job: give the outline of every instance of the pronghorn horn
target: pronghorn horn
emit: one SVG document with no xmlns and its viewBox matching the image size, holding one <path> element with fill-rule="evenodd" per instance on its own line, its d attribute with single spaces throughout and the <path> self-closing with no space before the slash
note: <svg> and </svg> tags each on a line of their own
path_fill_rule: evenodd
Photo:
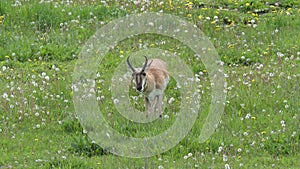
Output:
<svg viewBox="0 0 300 169">
<path fill-rule="evenodd" d="M 135 70 L 131 65 L 129 61 L 130 56 L 128 56 L 127 60 L 127 64 L 132 71 L 135 72 Z"/>
<path fill-rule="evenodd" d="M 146 66 L 149 67 L 150 67 L 151 63 L 152 65 L 153 60 L 151 60 L 151 62 Z"/>
<path fill-rule="evenodd" d="M 145 62 L 145 63 L 142 69 L 142 73 L 143 71 L 144 73 L 146 66 L 147 68 L 148 60 L 146 56 L 144 56 L 146 61 Z"/>
</svg>

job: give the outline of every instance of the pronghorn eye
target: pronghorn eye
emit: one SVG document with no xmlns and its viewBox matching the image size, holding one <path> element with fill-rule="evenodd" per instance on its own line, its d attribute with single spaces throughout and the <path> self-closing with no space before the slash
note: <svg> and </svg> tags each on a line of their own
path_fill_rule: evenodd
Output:
<svg viewBox="0 0 300 169">
<path fill-rule="evenodd" d="M 146 73 L 144 72 L 141 73 L 143 74 L 141 75 L 146 76 Z"/>
</svg>

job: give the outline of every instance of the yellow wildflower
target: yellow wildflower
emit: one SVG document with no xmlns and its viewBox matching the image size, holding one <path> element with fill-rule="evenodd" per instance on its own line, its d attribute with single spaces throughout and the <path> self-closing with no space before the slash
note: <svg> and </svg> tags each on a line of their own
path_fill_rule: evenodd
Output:
<svg viewBox="0 0 300 169">
<path fill-rule="evenodd" d="M 234 48 L 234 44 L 230 44 L 229 43 L 228 48 Z"/>
<path fill-rule="evenodd" d="M 252 13 L 253 18 L 254 17 L 258 17 L 258 14 L 256 13 Z"/>
<path fill-rule="evenodd" d="M 4 18 L 4 16 L 0 16 L 0 24 L 3 22 Z"/>
<path fill-rule="evenodd" d="M 172 7 L 173 5 L 172 6 L 172 1 L 171 0 L 167 1 L 169 2 L 169 6 Z"/>
<path fill-rule="evenodd" d="M 193 2 L 189 2 L 186 4 L 185 5 L 188 9 L 192 9 L 193 5 Z"/>
</svg>

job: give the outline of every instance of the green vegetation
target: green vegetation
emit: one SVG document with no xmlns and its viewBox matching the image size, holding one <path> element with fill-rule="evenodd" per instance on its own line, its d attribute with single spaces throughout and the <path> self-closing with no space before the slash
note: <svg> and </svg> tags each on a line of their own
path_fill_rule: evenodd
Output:
<svg viewBox="0 0 300 169">
<path fill-rule="evenodd" d="M 300 82 L 300 30 L 300 3 L 295 0 L 265 0 L 255 1 L 247 0 L 239 1 L 235 0 L 172 1 L 163 0 L 159 2 L 137 1 L 101 1 L 23 0 L 2 0 L 0 4 L 0 136 L 0 168 L 161 168 L 280 168 L 298 168 L 300 164 Z M 71 75 L 82 46 L 97 30 L 110 21 L 129 14 L 145 12 L 163 12 L 179 16 L 197 25 L 212 42 L 224 64 L 225 76 L 228 84 L 226 89 L 227 99 L 224 113 L 219 126 L 209 140 L 200 144 L 198 138 L 205 118 L 208 112 L 211 98 L 210 83 L 205 66 L 193 54 L 192 50 L 170 38 L 151 34 L 135 36 L 121 42 L 111 49 L 99 66 L 99 75 L 96 88 L 99 104 L 106 119 L 113 128 L 125 135 L 134 137 L 153 136 L 166 130 L 175 120 L 180 107 L 180 91 L 177 90 L 175 80 L 171 80 L 166 92 L 164 117 L 149 124 L 135 124 L 122 117 L 115 108 L 109 89 L 114 70 L 127 56 L 144 48 L 160 48 L 177 54 L 191 67 L 199 81 L 199 87 L 201 95 L 201 111 L 190 133 L 175 148 L 156 156 L 143 159 L 132 159 L 113 155 L 105 148 L 100 147 L 87 137 L 76 116 L 73 104 Z M 131 103 L 139 110 L 144 110 L 142 98 L 131 89 Z M 172 97 L 173 103 L 168 102 Z"/>
</svg>

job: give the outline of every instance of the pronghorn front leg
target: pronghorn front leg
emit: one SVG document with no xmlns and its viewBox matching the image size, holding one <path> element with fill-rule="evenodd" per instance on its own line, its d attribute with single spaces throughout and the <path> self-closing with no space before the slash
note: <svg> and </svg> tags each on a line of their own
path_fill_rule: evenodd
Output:
<svg viewBox="0 0 300 169">
<path fill-rule="evenodd" d="M 156 115 L 158 114 L 161 118 L 162 116 L 162 95 L 156 95 L 158 96 L 154 96 L 156 97 L 154 98 L 152 106 L 153 106 L 153 111 L 155 114 Z"/>
<path fill-rule="evenodd" d="M 152 108 L 150 101 L 148 97 L 145 97 L 145 107 L 146 117 L 148 117 L 151 111 L 150 109 Z"/>
<path fill-rule="evenodd" d="M 157 112 L 158 110 L 159 117 L 162 117 L 162 105 L 163 95 L 158 95 L 157 97 L 156 106 Z"/>
<path fill-rule="evenodd" d="M 157 114 L 155 113 L 158 111 L 157 106 L 158 100 L 158 96 L 155 96 L 153 100 L 152 105 L 153 113 Z"/>
</svg>

